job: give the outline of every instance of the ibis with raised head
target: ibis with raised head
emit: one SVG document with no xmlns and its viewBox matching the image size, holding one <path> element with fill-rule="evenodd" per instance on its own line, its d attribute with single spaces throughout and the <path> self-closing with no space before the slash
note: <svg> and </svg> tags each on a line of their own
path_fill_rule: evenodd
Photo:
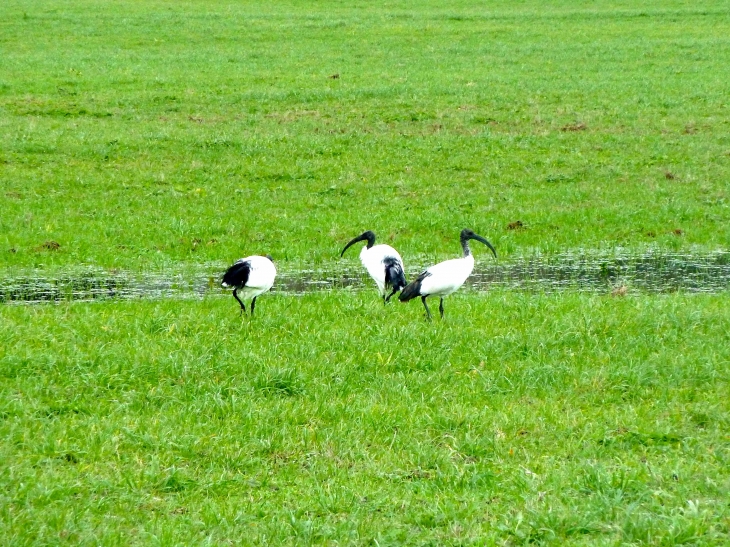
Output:
<svg viewBox="0 0 730 547">
<path fill-rule="evenodd" d="M 360 260 L 376 284 L 384 303 L 387 303 L 394 294 L 406 286 L 406 281 L 402 259 L 398 252 L 390 246 L 385 244 L 374 245 L 376 237 L 372 231 L 367 231 L 352 240 L 344 247 L 341 253 L 341 258 L 349 247 L 361 241 L 367 242 L 360 252 Z"/>
<path fill-rule="evenodd" d="M 245 305 L 238 294 L 239 290 L 244 300 L 252 299 L 250 304 L 251 316 L 253 316 L 257 297 L 270 289 L 273 285 L 277 272 L 271 256 L 251 256 L 239 259 L 224 273 L 221 285 L 225 287 L 233 287 L 233 297 L 239 302 L 242 314 L 247 311 Z"/>
<path fill-rule="evenodd" d="M 497 255 L 491 243 L 481 236 L 468 229 L 463 229 L 460 235 L 460 240 L 463 251 L 463 257 L 441 262 L 426 269 L 414 280 L 404 288 L 399 296 L 400 302 L 405 302 L 420 296 L 424 306 L 427 320 L 431 321 L 431 314 L 425 299 L 430 296 L 436 296 L 440 297 L 439 309 L 442 320 L 444 316 L 443 299 L 456 291 L 462 286 L 473 270 L 474 266 L 474 259 L 469 246 L 469 240 L 476 240 L 486 245 L 493 253 L 496 259 Z"/>
</svg>

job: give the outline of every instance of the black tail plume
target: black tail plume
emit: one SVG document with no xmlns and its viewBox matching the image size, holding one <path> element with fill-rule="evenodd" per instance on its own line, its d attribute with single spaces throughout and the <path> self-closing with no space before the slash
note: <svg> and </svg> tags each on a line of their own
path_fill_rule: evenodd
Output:
<svg viewBox="0 0 730 547">
<path fill-rule="evenodd" d="M 239 261 L 234 264 L 224 273 L 222 281 L 222 286 L 237 287 L 244 287 L 247 281 L 248 281 L 251 269 L 249 261 Z"/>
<path fill-rule="evenodd" d="M 395 257 L 386 257 L 383 261 L 385 268 L 385 283 L 386 287 L 391 287 L 394 292 L 403 289 L 407 284 L 402 265 Z"/>
<path fill-rule="evenodd" d="M 425 271 L 403 289 L 399 296 L 399 300 L 402 302 L 406 302 L 410 300 L 419 296 L 422 296 L 421 291 L 421 285 L 423 280 L 431 275 L 429 271 Z"/>
</svg>

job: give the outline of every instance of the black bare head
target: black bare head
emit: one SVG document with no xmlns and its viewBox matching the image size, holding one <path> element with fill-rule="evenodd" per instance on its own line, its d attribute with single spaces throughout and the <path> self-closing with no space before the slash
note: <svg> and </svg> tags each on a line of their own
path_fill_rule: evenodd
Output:
<svg viewBox="0 0 730 547">
<path fill-rule="evenodd" d="M 490 242 L 481 236 L 469 229 L 463 229 L 460 235 L 460 239 L 464 252 L 464 256 L 469 256 L 471 252 L 468 245 L 468 241 L 471 239 L 479 241 L 487 246 L 493 253 L 496 259 L 497 256 L 496 251 Z"/>
<path fill-rule="evenodd" d="M 367 241 L 367 248 L 369 249 L 374 245 L 376 237 L 374 233 L 368 230 L 359 236 L 350 241 L 341 252 L 341 257 L 343 256 L 345 251 L 351 246 L 360 241 Z"/>
</svg>

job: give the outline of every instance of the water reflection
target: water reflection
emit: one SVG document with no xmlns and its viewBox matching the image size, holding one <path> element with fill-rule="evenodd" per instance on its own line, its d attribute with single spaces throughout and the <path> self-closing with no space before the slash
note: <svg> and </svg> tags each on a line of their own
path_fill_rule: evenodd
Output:
<svg viewBox="0 0 730 547">
<path fill-rule="evenodd" d="M 626 286 L 630 292 L 659 293 L 678 291 L 699 292 L 718 292 L 730 289 L 730 252 L 717 252 L 702 255 L 653 252 L 635 255 L 568 254 L 532 257 L 503 263 L 481 262 L 466 284 L 474 290 L 481 291 L 496 287 L 532 291 L 572 291 L 608 292 L 620 286 Z M 194 272 L 163 272 L 137 273 L 89 268 L 70 269 L 56 275 L 33 271 L 0 280 L 0 302 L 21 302 L 32 303 L 67 300 L 91 301 L 99 299 L 170 298 L 200 298 L 206 295 L 224 294 L 218 283 L 224 267 L 219 265 L 204 265 Z M 280 271 L 273 291 L 288 294 L 302 294 L 315 291 L 342 289 L 372 289 L 372 283 L 361 269 L 334 266 L 329 269 L 304 269 Z M 420 272 L 421 268 L 410 268 L 409 278 Z"/>
</svg>

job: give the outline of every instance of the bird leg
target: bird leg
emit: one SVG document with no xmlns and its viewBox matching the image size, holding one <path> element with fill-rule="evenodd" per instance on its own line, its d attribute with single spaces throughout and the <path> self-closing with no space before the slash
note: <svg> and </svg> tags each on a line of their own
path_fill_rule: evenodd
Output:
<svg viewBox="0 0 730 547">
<path fill-rule="evenodd" d="M 387 299 L 384 295 L 384 301 L 385 303 L 389 302 L 391 297 L 397 292 L 397 288 L 393 288 L 392 292 L 387 296 Z"/>
<path fill-rule="evenodd" d="M 253 317 L 255 305 L 256 299 L 256 297 L 254 297 L 251 303 L 251 317 Z"/>
<path fill-rule="evenodd" d="M 246 310 L 244 303 L 243 303 L 237 295 L 237 288 L 234 288 L 233 293 L 234 298 L 239 302 L 241 309 L 241 314 L 243 314 Z"/>
<path fill-rule="evenodd" d="M 444 317 L 444 311 L 443 302 L 443 298 L 440 298 L 440 302 L 439 309 L 441 317 L 442 320 Z"/>
<path fill-rule="evenodd" d="M 432 319 L 430 311 L 427 305 L 426 300 L 427 296 L 422 296 L 422 302 L 426 311 L 426 319 L 429 321 L 433 320 Z"/>
</svg>

